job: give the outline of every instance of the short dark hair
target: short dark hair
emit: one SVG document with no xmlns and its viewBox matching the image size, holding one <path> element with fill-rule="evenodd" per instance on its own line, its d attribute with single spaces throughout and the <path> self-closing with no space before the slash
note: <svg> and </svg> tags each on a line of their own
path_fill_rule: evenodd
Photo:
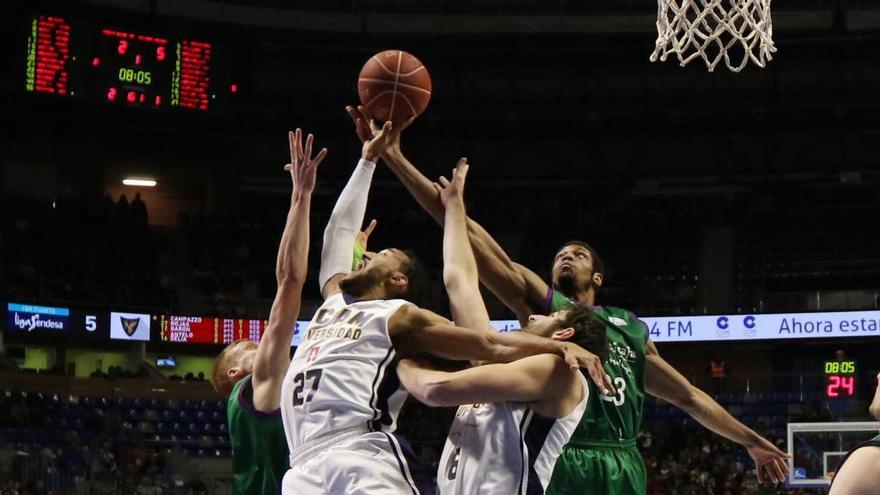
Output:
<svg viewBox="0 0 880 495">
<path fill-rule="evenodd" d="M 592 310 L 588 305 L 582 304 L 576 304 L 570 308 L 562 321 L 562 329 L 570 327 L 574 329 L 574 335 L 569 341 L 578 345 L 586 350 L 591 352 L 605 361 L 608 355 L 608 340 L 605 325 L 599 318 L 594 315 Z"/>
<path fill-rule="evenodd" d="M 424 307 L 428 304 L 429 292 L 429 277 L 428 272 L 425 266 L 418 257 L 411 249 L 406 249 L 401 251 L 406 254 L 407 259 L 403 261 L 400 266 L 400 271 L 406 276 L 408 281 L 405 296 L 406 300 L 420 307 Z"/>
<path fill-rule="evenodd" d="M 589 244 L 580 240 L 569 240 L 562 245 L 557 249 L 557 253 L 566 247 L 573 245 L 582 247 L 589 251 L 591 257 L 594 270 L 594 273 L 605 273 L 605 268 L 604 263 L 596 250 Z"/>
</svg>

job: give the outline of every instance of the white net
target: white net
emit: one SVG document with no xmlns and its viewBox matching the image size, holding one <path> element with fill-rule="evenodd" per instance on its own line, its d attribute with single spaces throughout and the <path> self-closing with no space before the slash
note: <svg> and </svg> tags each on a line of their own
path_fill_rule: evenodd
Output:
<svg viewBox="0 0 880 495">
<path fill-rule="evenodd" d="M 658 0 L 657 37 L 655 49 L 650 58 L 651 62 L 664 61 L 673 54 L 683 66 L 698 58 L 702 58 L 711 73 L 722 60 L 731 71 L 738 72 L 751 62 L 763 68 L 776 50 L 772 37 L 771 0 Z"/>
</svg>

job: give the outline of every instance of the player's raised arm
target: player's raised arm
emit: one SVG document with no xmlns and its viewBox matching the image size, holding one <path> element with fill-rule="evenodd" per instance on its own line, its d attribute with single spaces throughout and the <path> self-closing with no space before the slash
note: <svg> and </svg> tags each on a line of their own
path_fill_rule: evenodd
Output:
<svg viewBox="0 0 880 495">
<path fill-rule="evenodd" d="M 756 470 L 759 483 L 767 480 L 774 483 L 783 482 L 789 470 L 786 460 L 788 456 L 770 442 L 737 420 L 708 395 L 693 385 L 660 356 L 653 342 L 649 340 L 646 351 L 645 387 L 649 394 L 663 399 L 682 409 L 708 429 L 745 447 L 756 464 Z"/>
<path fill-rule="evenodd" d="M 253 405 L 260 412 L 270 412 L 278 409 L 280 403 L 281 383 L 289 365 L 290 345 L 301 304 L 302 288 L 306 280 L 309 242 L 309 221 L 311 198 L 315 185 L 317 168 L 327 153 L 326 147 L 312 157 L 313 135 L 309 134 L 303 147 L 301 129 L 289 133 L 290 163 L 284 167 L 290 174 L 293 186 L 290 208 L 280 243 L 276 264 L 277 291 L 271 310 L 267 328 L 257 349 L 253 366 Z"/>
<path fill-rule="evenodd" d="M 509 308 L 515 313 L 524 326 L 532 313 L 545 313 L 547 309 L 546 304 L 549 287 L 537 274 L 527 268 L 512 261 L 506 253 L 484 228 L 472 219 L 468 219 L 467 231 L 476 258 L 480 281 L 484 284 Z M 437 222 L 442 226 L 445 220 L 444 208 L 437 190 L 433 187 L 433 183 L 418 170 L 403 154 L 400 143 L 401 132 L 412 123 L 412 118 L 390 133 L 390 142 L 381 157 L 422 208 Z M 346 107 L 354 122 L 358 136 L 364 141 L 370 138 L 375 128 L 362 108 Z"/>
<path fill-rule="evenodd" d="M 319 281 L 322 295 L 325 299 L 339 292 L 338 281 L 352 270 L 352 250 L 363 223 L 375 162 L 388 144 L 392 124 L 388 121 L 383 128 L 377 130 L 371 138 L 363 142 L 362 155 L 351 177 L 338 198 L 324 232 Z"/>
<path fill-rule="evenodd" d="M 462 327 L 491 329 L 489 316 L 480 292 L 477 265 L 468 237 L 466 212 L 463 197 L 463 191 L 469 166 L 465 157 L 461 158 L 453 170 L 451 182 L 443 177 L 433 186 L 439 191 L 441 200 L 445 208 L 445 216 L 443 246 L 443 279 L 449 298 L 453 320 Z"/>
</svg>

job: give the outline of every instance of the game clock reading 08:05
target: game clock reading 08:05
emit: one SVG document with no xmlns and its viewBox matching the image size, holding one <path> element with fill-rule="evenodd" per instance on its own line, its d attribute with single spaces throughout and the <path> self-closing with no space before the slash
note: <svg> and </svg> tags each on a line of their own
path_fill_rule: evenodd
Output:
<svg viewBox="0 0 880 495">
<path fill-rule="evenodd" d="M 30 31 L 27 42 L 25 91 L 69 97 L 82 97 L 117 105 L 150 108 L 174 107 L 202 111 L 206 111 L 216 98 L 214 78 L 216 72 L 214 50 L 212 43 L 124 29 L 105 27 L 91 21 L 46 15 L 38 15 L 31 18 Z"/>
<path fill-rule="evenodd" d="M 118 74 L 119 81 L 122 82 L 142 84 L 148 86 L 150 85 L 152 81 L 151 72 L 142 70 L 138 70 L 127 68 L 120 68 Z"/>
</svg>

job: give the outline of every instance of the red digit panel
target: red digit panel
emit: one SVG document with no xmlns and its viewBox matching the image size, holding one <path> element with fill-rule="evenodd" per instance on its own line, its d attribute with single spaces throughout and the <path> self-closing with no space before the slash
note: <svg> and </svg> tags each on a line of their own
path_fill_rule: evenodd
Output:
<svg viewBox="0 0 880 495">
<path fill-rule="evenodd" d="M 137 97 L 136 93 L 133 91 L 129 91 L 127 94 L 126 98 L 129 103 L 133 103 L 136 101 Z"/>
<path fill-rule="evenodd" d="M 156 57 L 157 61 L 161 61 L 165 59 L 166 57 L 166 47 L 164 46 L 160 46 L 156 48 Z"/>
<path fill-rule="evenodd" d="M 127 51 L 128 45 L 128 41 L 126 40 L 120 40 L 118 43 L 117 49 L 117 53 L 120 55 L 124 55 Z"/>
<path fill-rule="evenodd" d="M 826 393 L 827 397 L 834 398 L 839 397 L 840 380 L 840 376 L 833 375 L 829 377 L 829 383 L 826 389 Z"/>
<path fill-rule="evenodd" d="M 108 89 L 107 97 L 108 101 L 115 101 L 117 97 L 118 93 L 117 89 L 113 87 L 112 87 Z"/>
<path fill-rule="evenodd" d="M 853 375 L 848 377 L 841 377 L 841 385 L 846 391 L 846 395 L 850 397 L 854 396 L 854 379 Z"/>
</svg>

